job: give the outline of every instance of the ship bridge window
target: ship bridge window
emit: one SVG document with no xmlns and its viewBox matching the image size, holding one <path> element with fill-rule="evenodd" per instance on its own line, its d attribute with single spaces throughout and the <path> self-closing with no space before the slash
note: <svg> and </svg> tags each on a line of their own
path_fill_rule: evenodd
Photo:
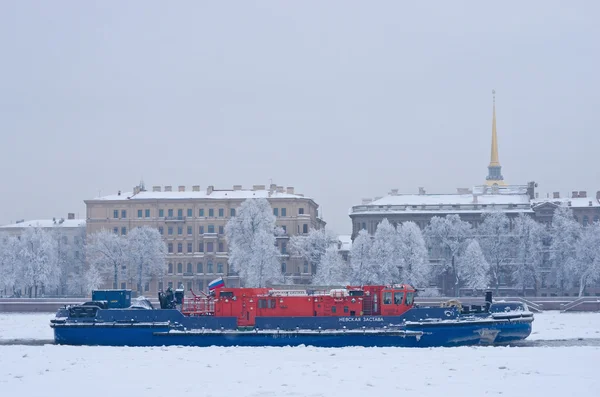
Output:
<svg viewBox="0 0 600 397">
<path fill-rule="evenodd" d="M 412 292 L 408 292 L 406 298 L 406 305 L 412 305 L 413 303 L 414 297 L 414 293 Z"/>
<path fill-rule="evenodd" d="M 234 295 L 233 291 L 224 291 L 220 293 L 220 297 L 225 298 L 232 298 Z"/>
<path fill-rule="evenodd" d="M 331 312 L 334 313 L 336 313 L 336 306 L 332 306 L 331 308 Z"/>
<path fill-rule="evenodd" d="M 398 305 L 402 304 L 403 298 L 404 293 L 402 292 L 394 292 L 394 304 Z"/>
<path fill-rule="evenodd" d="M 384 292 L 383 295 L 383 304 L 391 304 L 392 302 L 392 292 Z"/>
<path fill-rule="evenodd" d="M 261 309 L 269 308 L 272 309 L 276 307 L 276 300 L 274 299 L 259 299 L 258 304 L 258 308 Z"/>
<path fill-rule="evenodd" d="M 349 291 L 349 296 L 364 296 L 364 291 L 362 290 L 353 290 Z"/>
</svg>

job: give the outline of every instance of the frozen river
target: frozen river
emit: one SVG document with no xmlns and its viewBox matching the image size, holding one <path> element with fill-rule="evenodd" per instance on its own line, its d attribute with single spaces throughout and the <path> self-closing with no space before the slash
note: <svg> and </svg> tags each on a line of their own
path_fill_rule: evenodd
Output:
<svg viewBox="0 0 600 397">
<path fill-rule="evenodd" d="M 34 396 L 162 396 L 368 396 L 381 394 L 431 396 L 481 396 L 485 395 L 526 396 L 594 395 L 600 388 L 596 367 L 600 354 L 600 313 L 568 313 L 547 312 L 535 315 L 534 330 L 526 345 L 533 348 L 509 347 L 472 347 L 427 349 L 371 348 L 320 349 L 307 347 L 285 348 L 184 348 L 175 347 L 155 348 L 79 347 L 43 345 L 52 338 L 48 314 L 0 314 L 0 366 L 0 394 Z M 41 345 L 14 345 L 14 340 L 38 340 Z"/>
</svg>

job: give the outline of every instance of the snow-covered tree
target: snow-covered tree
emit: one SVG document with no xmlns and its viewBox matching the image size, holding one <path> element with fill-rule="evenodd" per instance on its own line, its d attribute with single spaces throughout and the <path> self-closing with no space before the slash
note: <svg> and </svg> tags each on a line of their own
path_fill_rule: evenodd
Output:
<svg viewBox="0 0 600 397">
<path fill-rule="evenodd" d="M 130 231 L 127 237 L 128 242 L 127 261 L 130 268 L 130 273 L 137 282 L 137 290 L 141 293 L 144 289 L 144 285 L 154 276 L 163 275 L 166 271 L 166 267 L 165 258 L 167 250 L 164 242 L 160 234 L 157 229 L 146 226 L 137 227 Z"/>
<path fill-rule="evenodd" d="M 559 288 L 562 295 L 570 285 L 572 285 L 573 279 L 571 270 L 575 267 L 574 261 L 576 244 L 581 234 L 581 225 L 575 221 L 571 209 L 567 207 L 558 207 L 553 214 L 550 251 L 550 260 L 552 264 L 552 273 L 555 285 Z"/>
<path fill-rule="evenodd" d="M 512 258 L 512 245 L 511 243 L 512 237 L 510 229 L 510 221 L 504 212 L 496 211 L 483 214 L 483 221 L 478 228 L 476 233 L 482 250 L 490 266 L 491 277 L 491 281 L 494 286 L 497 294 L 498 293 L 501 277 L 509 274 L 506 267 L 511 264 Z"/>
<path fill-rule="evenodd" d="M 316 285 L 326 286 L 339 284 L 345 281 L 347 272 L 346 266 L 336 247 L 332 246 L 326 250 L 317 268 L 317 271 L 313 278 L 312 283 Z"/>
<path fill-rule="evenodd" d="M 410 284 L 416 287 L 427 287 L 431 276 L 431 267 L 429 263 L 429 256 L 423 235 L 420 228 L 413 222 L 406 222 L 397 226 L 397 230 L 399 239 L 400 263 L 402 264 L 403 272 L 401 276 L 402 282 Z"/>
<path fill-rule="evenodd" d="M 362 229 L 354 240 L 350 252 L 350 267 L 351 271 L 350 280 L 352 284 L 361 285 L 367 284 L 375 282 L 376 276 L 376 272 L 373 266 L 373 261 L 371 260 L 372 240 L 367 230 Z"/>
<path fill-rule="evenodd" d="M 333 245 L 337 244 L 338 240 L 337 236 L 332 232 L 326 229 L 311 229 L 307 235 L 298 235 L 290 237 L 290 250 L 293 254 L 301 257 L 310 264 L 313 275 L 318 271 L 318 266 L 327 249 Z"/>
<path fill-rule="evenodd" d="M 58 286 L 60 277 L 60 270 L 58 256 L 57 241 L 51 234 L 38 227 L 32 227 L 26 229 L 21 236 L 21 249 L 19 253 L 19 263 L 22 269 L 21 278 L 21 284 L 26 290 L 29 296 L 36 297 L 46 289 Z"/>
<path fill-rule="evenodd" d="M 451 275 L 454 279 L 454 293 L 458 297 L 460 284 L 460 274 L 457 268 L 457 260 L 464 249 L 471 235 L 471 226 L 468 222 L 462 221 L 458 215 L 452 214 L 445 217 L 433 217 L 425 230 L 425 236 L 428 244 L 440 254 L 443 261 L 443 271 L 445 275 Z"/>
<path fill-rule="evenodd" d="M 4 291 L 0 295 L 4 294 L 11 295 L 20 276 L 21 267 L 19 262 L 20 242 L 15 236 L 5 235 L 7 236 L 0 236 L 0 291 Z"/>
<path fill-rule="evenodd" d="M 378 224 L 374 237 L 371 253 L 371 258 L 376 275 L 376 282 L 382 284 L 391 284 L 401 282 L 402 264 L 400 261 L 400 242 L 395 228 L 386 218 Z"/>
<path fill-rule="evenodd" d="M 85 249 L 86 255 L 89 265 L 96 269 L 102 274 L 113 276 L 113 288 L 118 288 L 119 276 L 122 272 L 123 266 L 127 266 L 128 256 L 128 242 L 126 238 L 110 232 L 107 230 L 103 229 L 91 235 Z"/>
<path fill-rule="evenodd" d="M 537 295 L 537 288 L 540 281 L 540 272 L 543 261 L 543 241 L 546 234 L 543 226 L 529 216 L 522 213 L 514 220 L 514 259 L 512 277 L 514 284 L 517 288 L 521 288 L 524 296 L 527 287 L 534 288 L 534 295 Z"/>
<path fill-rule="evenodd" d="M 458 270 L 460 274 L 460 279 L 464 281 L 464 287 L 472 289 L 486 289 L 490 281 L 489 263 L 487 262 L 478 242 L 474 239 L 469 242 L 465 251 L 459 261 Z"/>
<path fill-rule="evenodd" d="M 594 224 L 584 227 L 580 237 L 575 246 L 576 257 L 572 267 L 573 276 L 577 281 L 579 285 L 579 297 L 583 296 L 586 287 L 592 283 L 600 280 L 600 222 L 595 222 Z"/>
<path fill-rule="evenodd" d="M 237 215 L 228 221 L 225 230 L 229 247 L 229 263 L 233 271 L 238 272 L 243 285 L 247 287 L 265 287 L 267 282 L 282 280 L 281 268 L 278 259 L 279 253 L 276 248 L 275 227 L 275 219 L 272 208 L 267 200 L 262 198 L 253 198 L 245 200 L 237 211 Z"/>
</svg>

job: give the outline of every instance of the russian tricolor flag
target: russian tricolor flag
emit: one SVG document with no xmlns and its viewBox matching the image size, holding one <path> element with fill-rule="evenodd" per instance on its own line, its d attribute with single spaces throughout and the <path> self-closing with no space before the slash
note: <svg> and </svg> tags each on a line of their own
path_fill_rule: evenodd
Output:
<svg viewBox="0 0 600 397">
<path fill-rule="evenodd" d="M 212 281 L 208 284 L 208 287 L 209 291 L 213 291 L 214 290 L 225 286 L 224 281 L 221 276 L 218 278 Z"/>
</svg>

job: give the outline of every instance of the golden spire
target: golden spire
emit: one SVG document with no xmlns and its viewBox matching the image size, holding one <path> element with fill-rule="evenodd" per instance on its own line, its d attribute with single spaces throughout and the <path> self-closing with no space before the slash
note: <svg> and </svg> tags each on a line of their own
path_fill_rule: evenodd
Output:
<svg viewBox="0 0 600 397">
<path fill-rule="evenodd" d="M 492 132 L 491 155 L 490 166 L 499 166 L 498 147 L 497 139 L 496 124 L 495 101 L 495 90 L 492 91 L 493 97 L 493 109 Z"/>
</svg>

